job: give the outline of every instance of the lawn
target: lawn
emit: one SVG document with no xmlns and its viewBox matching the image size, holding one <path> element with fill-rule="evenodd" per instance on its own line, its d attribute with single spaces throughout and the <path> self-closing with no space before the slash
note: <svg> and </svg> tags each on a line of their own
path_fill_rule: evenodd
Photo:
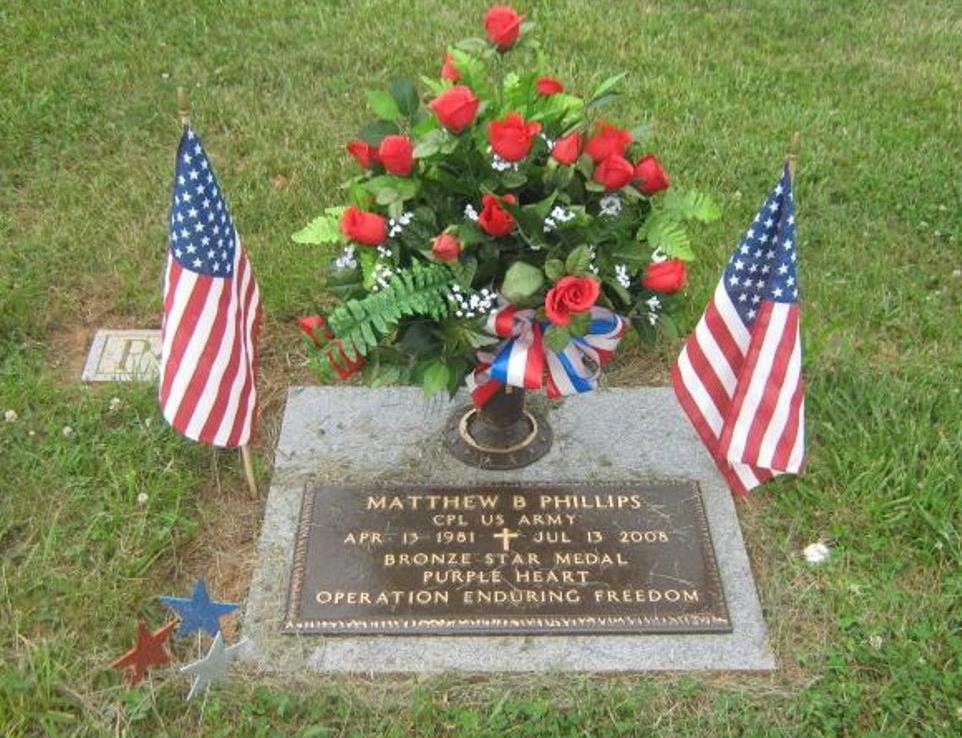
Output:
<svg viewBox="0 0 962 738">
<path fill-rule="evenodd" d="M 550 68 L 574 90 L 586 90 L 609 72 L 628 70 L 627 94 L 607 111 L 615 121 L 646 117 L 655 123 L 655 148 L 676 181 L 716 194 L 723 219 L 701 229 L 684 326 L 691 329 L 732 247 L 775 178 L 792 129 L 802 131 L 797 193 L 810 429 L 808 474 L 759 491 L 739 509 L 780 669 L 771 676 L 530 677 L 397 679 L 328 678 L 293 682 L 255 675 L 215 689 L 206 703 L 184 704 L 187 680 L 166 669 L 132 691 L 105 665 L 133 641 L 138 616 L 158 626 L 165 614 L 154 595 L 185 592 L 198 573 L 223 597 L 243 599 L 262 505 L 246 498 L 237 453 L 215 453 L 187 442 L 164 426 L 150 386 L 80 384 L 80 362 L 96 327 L 158 326 L 168 192 L 178 131 L 175 88 L 184 85 L 262 286 L 265 308 L 262 433 L 256 450 L 260 482 L 266 487 L 285 386 L 309 379 L 292 319 L 316 308 L 320 251 L 290 242 L 289 235 L 338 196 L 337 186 L 352 166 L 342 146 L 365 117 L 362 87 L 383 85 L 395 74 L 435 73 L 444 44 L 478 32 L 486 3 L 454 0 L 288 2 L 8 1 L 0 9 L 0 414 L 13 409 L 17 420 L 0 421 L 0 723 L 7 736 L 874 736 L 949 736 L 962 734 L 962 186 L 962 6 L 953 0 L 880 3 L 785 0 L 719 3 L 518 1 L 536 22 Z M 623 354 L 617 380 L 631 384 L 664 376 L 677 344 L 666 339 L 650 356 Z M 819 568 L 807 565 L 799 551 L 818 539 L 831 541 L 833 556 Z M 175 660 L 183 664 L 197 649 L 180 643 Z"/>
</svg>

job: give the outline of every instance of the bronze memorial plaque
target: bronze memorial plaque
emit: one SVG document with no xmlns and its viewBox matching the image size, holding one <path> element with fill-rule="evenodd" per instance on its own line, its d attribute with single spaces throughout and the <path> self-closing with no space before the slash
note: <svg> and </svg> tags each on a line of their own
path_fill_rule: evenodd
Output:
<svg viewBox="0 0 962 738">
<path fill-rule="evenodd" d="M 304 492 L 284 632 L 328 634 L 505 634 L 727 632 L 732 631 L 698 485 L 690 482 L 651 484 L 626 482 L 593 484 L 492 484 L 472 486 L 371 485 L 325 486 Z"/>
</svg>

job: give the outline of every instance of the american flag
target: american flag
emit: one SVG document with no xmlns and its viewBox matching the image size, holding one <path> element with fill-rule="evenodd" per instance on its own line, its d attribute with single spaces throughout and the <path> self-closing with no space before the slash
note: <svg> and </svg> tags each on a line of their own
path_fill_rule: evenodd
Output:
<svg viewBox="0 0 962 738">
<path fill-rule="evenodd" d="M 252 435 L 256 404 L 257 337 L 261 314 L 259 290 L 247 258 L 244 253 L 218 181 L 197 135 L 187 126 L 178 147 L 170 220 L 168 257 L 164 285 L 164 312 L 159 400 L 165 419 L 177 430 L 192 440 L 224 447 L 244 446 Z"/>
<path fill-rule="evenodd" d="M 739 243 L 701 319 L 673 367 L 673 383 L 678 399 L 734 493 L 740 495 L 782 473 L 798 473 L 804 464 L 804 395 L 801 368 L 795 216 L 791 174 L 786 164 L 780 178 Z"/>
</svg>

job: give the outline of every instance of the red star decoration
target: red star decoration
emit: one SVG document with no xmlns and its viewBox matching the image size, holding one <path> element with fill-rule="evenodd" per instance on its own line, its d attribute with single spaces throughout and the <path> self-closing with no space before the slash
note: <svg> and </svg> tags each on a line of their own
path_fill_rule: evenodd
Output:
<svg viewBox="0 0 962 738">
<path fill-rule="evenodd" d="M 110 664 L 111 667 L 121 670 L 132 667 L 129 677 L 129 684 L 134 685 L 139 683 L 150 667 L 163 665 L 168 663 L 170 658 L 164 645 L 169 636 L 177 624 L 178 620 L 171 620 L 152 633 L 144 621 L 139 621 L 137 645 Z"/>
</svg>

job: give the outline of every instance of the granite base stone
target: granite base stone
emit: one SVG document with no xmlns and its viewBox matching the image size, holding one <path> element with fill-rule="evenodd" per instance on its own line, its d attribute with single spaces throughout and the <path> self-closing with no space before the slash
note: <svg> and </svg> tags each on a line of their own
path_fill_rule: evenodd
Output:
<svg viewBox="0 0 962 738">
<path fill-rule="evenodd" d="M 426 400 L 418 388 L 294 387 L 289 392 L 242 630 L 253 644 L 242 656 L 263 670 L 281 673 L 326 672 L 377 673 L 574 671 L 583 672 L 628 672 L 694 670 L 773 670 L 775 663 L 731 494 L 681 411 L 670 388 L 621 388 L 604 390 L 549 404 L 536 397 L 554 430 L 554 446 L 546 456 L 529 467 L 511 471 L 484 471 L 461 464 L 443 448 L 442 430 L 449 414 L 465 401 Z M 443 636 L 349 635 L 327 636 L 282 633 L 301 498 L 305 489 L 322 482 L 412 481 L 454 484 L 502 481 L 577 482 L 602 481 L 660 481 L 683 479 L 699 482 L 733 630 L 724 634 L 551 635 Z"/>
</svg>

